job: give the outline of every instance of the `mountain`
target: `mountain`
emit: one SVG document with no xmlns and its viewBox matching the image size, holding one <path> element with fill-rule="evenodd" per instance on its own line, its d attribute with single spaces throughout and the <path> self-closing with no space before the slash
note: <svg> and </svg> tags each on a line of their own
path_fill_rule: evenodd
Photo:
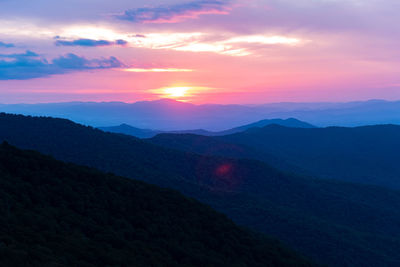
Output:
<svg viewBox="0 0 400 267">
<path fill-rule="evenodd" d="M 80 102 L 58 103 L 28 104 L 0 104 L 0 111 L 4 112 L 38 116 L 50 116 L 70 119 L 76 122 L 97 127 L 112 125 L 119 125 L 125 123 L 143 129 L 155 129 L 163 131 L 174 131 L 198 129 L 203 129 L 207 131 L 222 131 L 242 125 L 246 125 L 258 121 L 271 118 L 295 118 L 309 123 L 318 127 L 335 126 L 357 126 L 377 124 L 400 124 L 400 101 L 391 101 L 376 100 L 342 103 L 274 103 L 262 105 L 219 105 L 213 104 L 197 105 L 166 99 L 154 101 L 143 101 L 134 103 L 112 102 Z"/>
<path fill-rule="evenodd" d="M 130 136 L 102 132 L 97 129 L 76 124 L 67 120 L 42 117 L 29 117 L 17 115 L 0 114 L 0 140 L 5 140 L 18 147 L 37 150 L 61 160 L 89 166 L 131 178 L 135 178 L 161 186 L 178 190 L 188 197 L 192 197 L 224 213 L 238 224 L 274 237 L 316 262 L 329 266 L 398 266 L 400 262 L 400 192 L 373 186 L 366 186 L 335 181 L 302 177 L 280 171 L 260 161 L 200 155 L 161 147 Z"/>
<path fill-rule="evenodd" d="M 223 131 L 218 132 L 214 132 L 200 129 L 190 130 L 168 131 L 153 130 L 147 129 L 142 129 L 131 126 L 126 124 L 122 124 L 118 126 L 104 127 L 97 127 L 100 129 L 107 132 L 118 133 L 130 135 L 140 138 L 150 138 L 162 133 L 179 134 L 191 134 L 207 136 L 220 136 L 244 131 L 250 128 L 257 127 L 263 127 L 267 125 L 274 124 L 280 125 L 288 127 L 309 128 L 316 128 L 312 125 L 298 120 L 293 118 L 291 118 L 284 120 L 280 119 L 264 120 L 254 123 L 238 127 Z"/>
<path fill-rule="evenodd" d="M 353 128 L 335 127 L 309 129 L 289 128 L 273 125 L 262 128 L 252 129 L 244 132 L 222 137 L 218 137 L 222 142 L 249 147 L 259 151 L 271 154 L 295 166 L 300 166 L 312 174 L 323 178 L 336 179 L 353 182 L 378 185 L 396 189 L 400 189 L 400 165 L 396 163 L 400 149 L 400 126 L 394 125 L 381 125 L 358 127 Z"/>
<path fill-rule="evenodd" d="M 122 124 L 118 126 L 101 127 L 97 127 L 105 132 L 118 133 L 134 136 L 140 138 L 150 138 L 162 132 L 163 131 L 159 131 L 147 129 L 142 129 L 131 126 L 127 124 Z"/>
<path fill-rule="evenodd" d="M 217 138 L 212 136 L 208 136 L 193 134 L 172 134 L 163 133 L 144 140 L 150 143 L 168 148 L 209 156 L 214 156 L 238 159 L 251 159 L 265 162 L 276 168 L 297 174 L 310 175 L 311 173 L 300 167 L 269 152 L 259 149 L 244 145 L 222 140 L 222 138 Z"/>
<path fill-rule="evenodd" d="M 277 168 L 306 175 L 357 183 L 376 185 L 398 190 L 400 186 L 400 167 L 397 163 L 397 154 L 400 149 L 400 125 L 380 125 L 349 128 L 341 127 L 315 128 L 292 128 L 270 125 L 263 128 L 252 128 L 242 132 L 225 136 L 209 137 L 196 135 L 170 134 L 160 134 L 147 141 L 162 146 L 210 156 L 218 156 L 238 158 L 246 158 L 264 161 Z"/>
<path fill-rule="evenodd" d="M 279 119 L 272 119 L 268 120 L 268 119 L 249 124 L 231 129 L 230 130 L 222 131 L 217 134 L 218 136 L 232 134 L 240 132 L 242 132 L 251 128 L 259 128 L 274 124 L 283 126 L 287 127 L 300 128 L 316 128 L 316 127 L 310 124 L 293 118 L 290 118 L 285 120 Z"/>
<path fill-rule="evenodd" d="M 259 236 L 238 227 L 225 217 L 206 206 L 185 197 L 175 191 L 163 189 L 130 179 L 122 178 L 84 167 L 63 163 L 33 151 L 22 151 L 5 143 L 0 146 L 0 195 L 3 214 L 0 219 L 0 265 L 5 266 L 220 266 L 310 266 L 313 265 L 284 247 L 278 241 Z"/>
<path fill-rule="evenodd" d="M 134 136 L 140 138 L 150 138 L 162 133 L 171 133 L 173 134 L 184 133 L 202 135 L 212 135 L 215 133 L 204 130 L 198 129 L 200 130 L 192 130 L 170 131 L 165 131 L 146 129 L 142 129 L 131 126 L 127 124 L 122 124 L 118 126 L 101 127 L 97 127 L 103 131 L 107 132 L 124 134 Z"/>
</svg>

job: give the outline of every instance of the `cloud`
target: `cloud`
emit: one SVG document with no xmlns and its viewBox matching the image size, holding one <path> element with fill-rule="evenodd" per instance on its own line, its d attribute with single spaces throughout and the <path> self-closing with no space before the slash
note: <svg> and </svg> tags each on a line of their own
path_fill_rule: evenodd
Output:
<svg viewBox="0 0 400 267">
<path fill-rule="evenodd" d="M 0 49 L 1 47 L 6 48 L 10 48 L 15 47 L 15 45 L 11 43 L 5 43 L 0 41 Z"/>
<path fill-rule="evenodd" d="M 125 68 L 127 69 L 123 69 L 123 71 L 130 72 L 136 72 L 140 73 L 147 72 L 156 72 L 160 73 L 171 72 L 193 72 L 193 70 L 192 69 L 188 69 L 170 68 Z"/>
<path fill-rule="evenodd" d="M 28 49 L 25 53 L 21 54 L 0 54 L 0 58 L 8 58 L 21 59 L 34 57 L 38 57 L 40 56 L 36 53 L 29 50 Z"/>
<path fill-rule="evenodd" d="M 187 3 L 179 4 L 168 6 L 151 7 L 137 8 L 128 10 L 122 15 L 116 16 L 120 19 L 138 23 L 175 23 L 183 21 L 187 19 L 197 18 L 201 15 L 212 14 L 228 14 L 230 9 L 228 6 L 226 1 L 212 0 L 201 0 Z"/>
<path fill-rule="evenodd" d="M 116 46 L 125 46 L 127 43 L 127 41 L 121 39 L 114 41 L 103 40 L 83 39 L 79 39 L 70 41 L 64 40 L 56 40 L 55 44 L 58 46 L 74 46 L 93 47 Z M 58 39 L 58 37 L 55 38 Z"/>
<path fill-rule="evenodd" d="M 84 70 L 105 69 L 125 67 L 125 65 L 116 58 L 114 57 L 95 59 L 88 59 L 70 53 L 59 57 L 49 61 L 36 53 L 29 50 L 21 54 L 0 54 L 0 80 L 24 80 L 48 76 L 58 74 L 62 74 L 71 72 Z"/>
<path fill-rule="evenodd" d="M 250 35 L 225 35 L 196 32 L 177 33 L 173 33 L 146 33 L 146 38 L 136 37 L 128 37 L 127 39 L 130 47 L 134 47 L 152 49 L 162 49 L 187 52 L 204 52 L 213 53 L 230 56 L 246 56 L 260 53 L 262 48 L 270 48 L 273 46 L 281 46 L 292 47 L 301 46 L 313 41 L 310 40 L 304 40 L 298 37 L 291 36 L 271 35 L 266 34 Z"/>
</svg>

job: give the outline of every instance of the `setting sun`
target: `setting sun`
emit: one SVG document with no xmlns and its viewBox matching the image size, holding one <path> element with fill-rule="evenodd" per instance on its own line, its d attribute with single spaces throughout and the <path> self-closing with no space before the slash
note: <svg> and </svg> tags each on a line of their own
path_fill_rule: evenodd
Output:
<svg viewBox="0 0 400 267">
<path fill-rule="evenodd" d="M 153 94 L 156 98 L 170 98 L 181 101 L 190 101 L 192 98 L 197 96 L 206 92 L 209 92 L 215 88 L 196 86 L 181 86 L 177 85 L 177 86 L 172 85 L 170 86 L 164 87 L 156 89 L 149 90 L 149 92 Z"/>
<path fill-rule="evenodd" d="M 164 89 L 164 93 L 166 97 L 184 97 L 189 89 L 191 88 L 189 87 L 169 87 Z"/>
</svg>

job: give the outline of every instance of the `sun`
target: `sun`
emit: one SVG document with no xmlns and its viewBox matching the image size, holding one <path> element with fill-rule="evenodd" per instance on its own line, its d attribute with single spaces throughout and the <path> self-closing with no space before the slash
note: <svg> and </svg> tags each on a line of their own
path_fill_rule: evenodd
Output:
<svg viewBox="0 0 400 267">
<path fill-rule="evenodd" d="M 184 102 L 193 100 L 195 98 L 202 93 L 207 92 L 213 90 L 213 88 L 208 87 L 180 85 L 179 84 L 177 85 L 172 85 L 155 89 L 153 89 L 149 90 L 150 93 L 159 98 L 164 98 L 175 99 L 175 100 Z"/>
<path fill-rule="evenodd" d="M 176 98 L 180 98 L 186 96 L 187 92 L 190 88 L 191 87 L 166 87 L 168 88 L 164 88 L 164 92 L 163 92 L 166 97 Z"/>
</svg>

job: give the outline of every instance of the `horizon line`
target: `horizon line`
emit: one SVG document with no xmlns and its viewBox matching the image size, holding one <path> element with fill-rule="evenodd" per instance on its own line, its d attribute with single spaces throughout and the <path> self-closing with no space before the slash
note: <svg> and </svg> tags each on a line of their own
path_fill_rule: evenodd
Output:
<svg viewBox="0 0 400 267">
<path fill-rule="evenodd" d="M 351 103 L 374 102 L 400 102 L 400 99 L 395 100 L 383 99 L 379 99 L 373 98 L 365 100 L 360 100 L 338 101 L 300 101 L 299 102 L 293 101 L 269 102 L 261 103 L 248 103 L 244 104 L 232 103 L 227 104 L 215 103 L 207 103 L 199 104 L 168 98 L 161 98 L 153 100 L 140 100 L 131 102 L 119 101 L 71 101 L 49 102 L 37 102 L 29 103 L 25 102 L 7 103 L 0 103 L 0 105 L 29 105 L 52 104 L 70 104 L 74 103 L 87 104 L 110 104 L 114 103 L 125 104 L 147 103 L 154 102 L 160 102 L 165 101 L 191 105 L 198 106 L 215 105 L 228 106 L 232 105 L 241 106 L 260 106 L 264 105 L 285 104 L 342 104 Z"/>
</svg>

